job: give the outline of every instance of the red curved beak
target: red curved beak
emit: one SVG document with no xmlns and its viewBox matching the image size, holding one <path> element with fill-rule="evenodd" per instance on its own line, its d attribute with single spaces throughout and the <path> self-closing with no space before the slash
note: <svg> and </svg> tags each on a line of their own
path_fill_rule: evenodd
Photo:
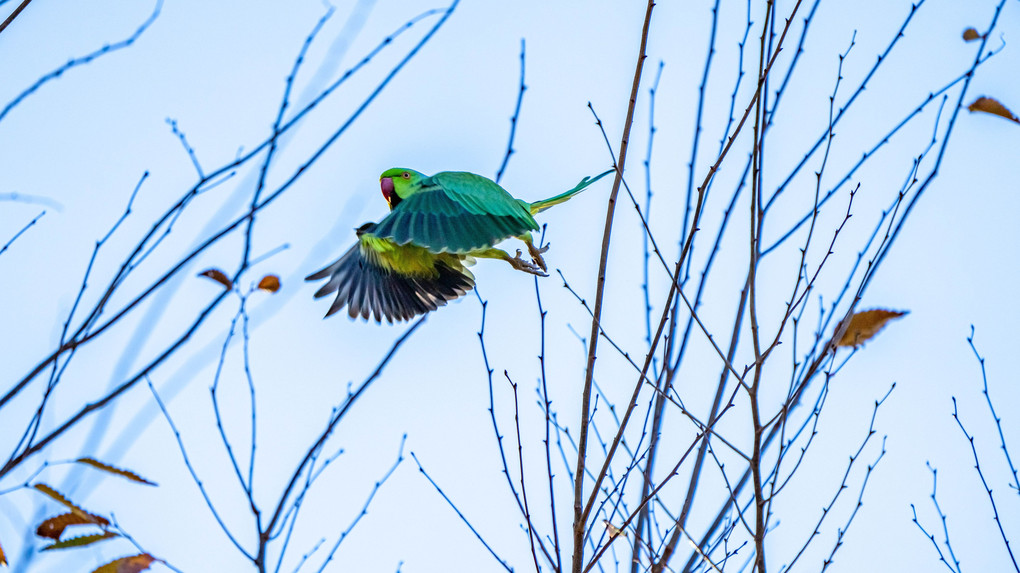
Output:
<svg viewBox="0 0 1020 573">
<path fill-rule="evenodd" d="M 383 195 L 385 199 L 392 209 L 393 204 L 394 188 L 392 178 L 388 177 L 380 178 L 381 190 Z"/>
</svg>

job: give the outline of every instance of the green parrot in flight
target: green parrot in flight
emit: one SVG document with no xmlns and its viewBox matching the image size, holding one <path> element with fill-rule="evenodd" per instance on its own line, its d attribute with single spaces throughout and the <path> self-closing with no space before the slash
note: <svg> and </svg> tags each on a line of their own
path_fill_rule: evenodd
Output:
<svg viewBox="0 0 1020 573">
<path fill-rule="evenodd" d="M 531 203 L 515 198 L 491 179 L 468 172 L 441 172 L 429 177 L 412 169 L 395 168 L 384 171 L 380 177 L 381 191 L 391 210 L 379 223 L 366 223 L 356 230 L 358 242 L 334 263 L 306 277 L 306 281 L 329 279 L 315 294 L 315 299 L 337 293 L 326 318 L 347 306 L 349 316 L 390 322 L 407 320 L 433 310 L 466 293 L 474 287 L 474 277 L 467 267 L 477 258 L 502 259 L 518 270 L 545 277 L 546 264 L 542 255 L 550 246 L 536 247 L 530 232 L 540 229 L 533 216 L 572 197 L 614 170 L 609 170 L 593 178 L 585 177 L 574 188 L 548 199 Z M 523 260 L 519 249 L 514 257 L 494 245 L 514 236 L 524 242 L 532 261 Z"/>
</svg>

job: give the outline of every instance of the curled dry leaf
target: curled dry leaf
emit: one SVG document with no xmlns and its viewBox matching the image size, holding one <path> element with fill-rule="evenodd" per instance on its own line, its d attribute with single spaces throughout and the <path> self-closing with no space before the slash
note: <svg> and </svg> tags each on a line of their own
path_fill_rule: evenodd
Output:
<svg viewBox="0 0 1020 573">
<path fill-rule="evenodd" d="M 614 525 L 608 520 L 604 519 L 603 522 L 610 536 L 610 538 L 614 538 L 622 534 L 626 536 L 626 532 L 625 532 L 618 528 Z"/>
<path fill-rule="evenodd" d="M 895 311 L 880 309 L 874 309 L 856 313 L 851 317 L 848 324 L 837 342 L 836 346 L 851 346 L 855 348 L 872 338 L 891 320 L 899 318 L 907 314 L 907 311 Z M 842 324 L 836 328 L 842 328 Z"/>
<path fill-rule="evenodd" d="M 66 527 L 74 525 L 95 525 L 96 521 L 91 516 L 87 517 L 72 512 L 68 512 L 47 519 L 40 523 L 35 533 L 39 536 L 50 539 L 58 540 L 61 536 Z"/>
<path fill-rule="evenodd" d="M 213 280 L 219 283 L 229 290 L 233 287 L 232 283 L 225 273 L 218 269 L 208 269 L 198 274 L 198 276 L 202 276 Z"/>
<path fill-rule="evenodd" d="M 100 470 L 117 475 L 138 483 L 155 486 L 156 484 L 128 470 L 117 468 L 88 457 L 78 458 L 75 462 L 85 464 Z"/>
<path fill-rule="evenodd" d="M 271 274 L 263 277 L 259 282 L 257 286 L 260 289 L 271 293 L 275 293 L 282 287 L 278 276 Z"/>
<path fill-rule="evenodd" d="M 156 559 L 147 553 L 143 553 L 138 555 L 121 558 L 106 564 L 94 570 L 92 573 L 138 573 L 147 569 Z"/>
<path fill-rule="evenodd" d="M 972 112 L 982 112 L 1000 116 L 1020 124 L 1020 118 L 1014 115 L 1011 111 L 998 101 L 993 98 L 983 96 L 976 99 L 973 103 L 968 106 L 968 110 Z"/>
<path fill-rule="evenodd" d="M 965 41 L 970 42 L 981 38 L 982 37 L 975 28 L 969 27 L 964 31 L 962 36 Z"/>
</svg>

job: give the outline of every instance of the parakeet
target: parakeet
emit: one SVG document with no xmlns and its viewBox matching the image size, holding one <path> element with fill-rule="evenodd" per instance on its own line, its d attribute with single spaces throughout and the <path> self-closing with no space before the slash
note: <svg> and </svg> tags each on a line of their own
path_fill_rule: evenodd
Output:
<svg viewBox="0 0 1020 573">
<path fill-rule="evenodd" d="M 494 181 L 469 172 L 441 172 L 429 177 L 412 169 L 395 168 L 384 171 L 380 177 L 381 190 L 391 212 L 377 223 L 366 223 L 356 230 L 358 241 L 336 262 L 306 277 L 307 281 L 330 279 L 313 296 L 318 298 L 337 293 L 326 317 L 347 306 L 349 316 L 390 322 L 407 320 L 435 309 L 471 290 L 474 286 L 474 275 L 466 268 L 477 258 L 503 259 L 518 270 L 545 277 L 546 265 L 542 255 L 549 247 L 535 247 L 530 232 L 540 228 L 532 216 L 571 198 L 613 170 L 607 171 L 593 178 L 584 177 L 573 189 L 548 199 L 531 203 L 514 198 Z M 512 236 L 524 241 L 532 261 L 523 260 L 519 249 L 514 257 L 494 246 Z"/>
</svg>

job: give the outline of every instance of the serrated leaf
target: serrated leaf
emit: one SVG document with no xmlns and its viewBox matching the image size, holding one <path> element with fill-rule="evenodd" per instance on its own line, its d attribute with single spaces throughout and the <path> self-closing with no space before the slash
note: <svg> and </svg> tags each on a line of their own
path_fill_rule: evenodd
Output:
<svg viewBox="0 0 1020 573">
<path fill-rule="evenodd" d="M 993 98 L 983 96 L 976 99 L 973 103 L 968 106 L 968 110 L 972 112 L 981 112 L 996 115 L 1020 124 L 1020 118 L 1014 115 L 1011 111 L 998 101 Z"/>
<path fill-rule="evenodd" d="M 83 458 L 77 458 L 76 462 L 88 465 L 97 469 L 120 476 L 137 483 L 153 486 L 158 485 L 128 470 L 117 468 L 88 457 Z"/>
<path fill-rule="evenodd" d="M 891 320 L 899 318 L 907 314 L 907 311 L 893 311 L 881 309 L 873 309 L 853 314 L 837 343 L 837 347 L 848 346 L 857 347 L 875 336 Z"/>
<path fill-rule="evenodd" d="M 47 519 L 39 524 L 36 531 L 37 536 L 55 540 L 59 540 L 66 527 L 74 525 L 96 525 L 95 521 L 89 517 L 83 517 L 72 512 L 68 512 Z"/>
<path fill-rule="evenodd" d="M 220 269 L 208 269 L 198 274 L 198 276 L 206 277 L 219 283 L 225 287 L 228 290 L 232 289 L 233 284 L 229 278 Z"/>
<path fill-rule="evenodd" d="M 70 509 L 72 513 L 84 519 L 89 520 L 89 523 L 100 525 L 109 525 L 109 521 L 105 518 L 91 513 L 74 504 L 61 494 L 49 486 L 43 483 L 33 484 L 33 488 L 37 490 Z"/>
<path fill-rule="evenodd" d="M 116 537 L 120 537 L 118 533 L 111 531 L 104 531 L 106 532 L 95 534 L 79 536 L 56 542 L 50 545 L 43 547 L 42 551 L 88 546 L 97 542 Z"/>
<path fill-rule="evenodd" d="M 94 570 L 92 573 L 138 573 L 147 569 L 157 559 L 146 553 L 122 558 L 106 564 Z"/>
<path fill-rule="evenodd" d="M 263 277 L 257 285 L 259 289 L 272 293 L 276 292 L 281 288 L 281 284 L 278 276 L 270 274 Z"/>
<path fill-rule="evenodd" d="M 962 36 L 964 40 L 968 42 L 976 40 L 982 37 L 975 28 L 969 27 L 964 31 Z"/>
</svg>

